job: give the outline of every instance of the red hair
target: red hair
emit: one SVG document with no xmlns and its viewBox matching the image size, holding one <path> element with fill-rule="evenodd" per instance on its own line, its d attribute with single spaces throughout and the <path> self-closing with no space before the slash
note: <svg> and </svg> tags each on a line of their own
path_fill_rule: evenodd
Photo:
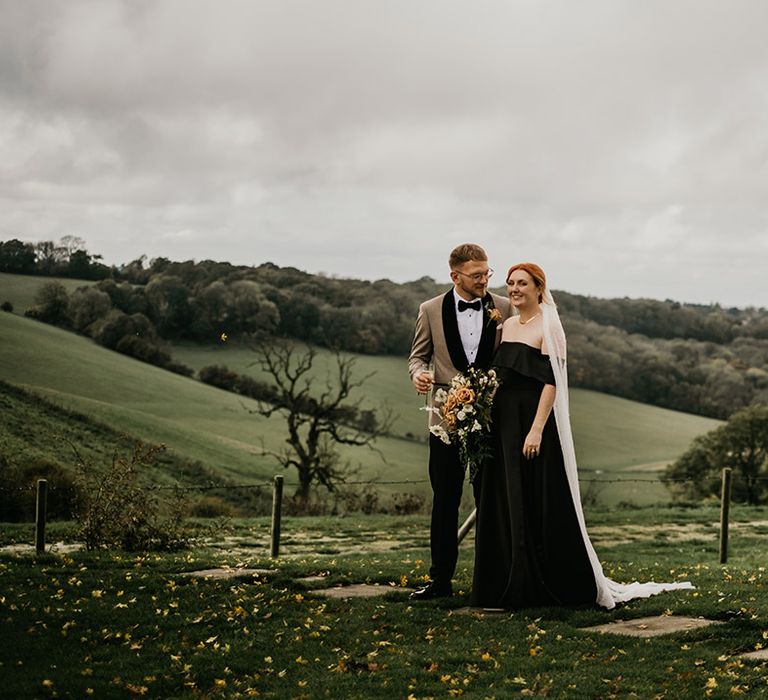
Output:
<svg viewBox="0 0 768 700">
<path fill-rule="evenodd" d="M 522 270 L 531 276 L 539 292 L 539 302 L 542 301 L 543 295 L 546 290 L 546 277 L 542 268 L 535 263 L 527 262 L 523 262 L 511 266 L 508 271 L 505 280 L 508 281 L 511 274 L 517 270 Z"/>
</svg>

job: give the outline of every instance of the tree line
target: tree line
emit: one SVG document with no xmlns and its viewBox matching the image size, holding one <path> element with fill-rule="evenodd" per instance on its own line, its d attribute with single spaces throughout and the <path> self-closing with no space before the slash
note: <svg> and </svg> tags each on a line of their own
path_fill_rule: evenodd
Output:
<svg viewBox="0 0 768 700">
<path fill-rule="evenodd" d="M 28 315 L 89 335 L 102 345 L 187 374 L 189 370 L 174 362 L 162 342 L 182 339 L 204 343 L 216 342 L 224 335 L 232 339 L 271 334 L 356 353 L 406 356 L 409 351 L 418 304 L 450 287 L 427 277 L 400 285 L 389 280 L 368 281 L 317 275 L 268 263 L 249 267 L 211 260 L 174 262 L 166 258 L 139 258 L 123 265 L 107 268 L 85 250 L 81 240 L 68 237 L 55 245 L 22 243 L 14 239 L 0 244 L 0 271 L 60 275 L 63 264 L 77 252 L 105 277 L 68 295 L 62 285 L 46 284 Z M 740 309 L 645 299 L 602 299 L 555 291 L 569 341 L 569 369 L 573 386 L 592 389 L 660 406 L 722 419 L 747 406 L 768 402 L 768 310 L 761 308 Z M 65 249 L 75 249 L 51 265 L 50 248 Z M 18 267 L 20 257 L 27 261 L 25 270 Z M 35 264 L 30 268 L 30 250 Z"/>
<path fill-rule="evenodd" d="M 751 505 L 760 505 L 768 502 L 768 405 L 756 405 L 735 412 L 724 425 L 695 438 L 686 452 L 667 468 L 662 478 L 675 497 L 684 497 L 695 501 L 719 496 L 723 469 L 731 469 L 734 477 L 731 490 L 733 500 Z"/>
<path fill-rule="evenodd" d="M 78 279 L 95 280 L 107 278 L 112 275 L 113 269 L 101 262 L 103 256 L 90 254 L 86 249 L 84 240 L 75 236 L 69 235 L 61 238 L 58 242 L 46 241 L 35 243 L 24 242 L 17 239 L 0 242 L 0 272 L 36 275 L 65 277 Z"/>
</svg>

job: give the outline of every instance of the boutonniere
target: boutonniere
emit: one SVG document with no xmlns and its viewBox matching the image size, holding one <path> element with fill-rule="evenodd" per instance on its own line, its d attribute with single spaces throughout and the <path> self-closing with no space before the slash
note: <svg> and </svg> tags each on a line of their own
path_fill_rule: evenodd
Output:
<svg viewBox="0 0 768 700">
<path fill-rule="evenodd" d="M 488 300 L 485 304 L 485 312 L 490 322 L 496 322 L 498 325 L 502 320 L 502 316 L 499 310 L 494 306 L 492 301 Z"/>
</svg>

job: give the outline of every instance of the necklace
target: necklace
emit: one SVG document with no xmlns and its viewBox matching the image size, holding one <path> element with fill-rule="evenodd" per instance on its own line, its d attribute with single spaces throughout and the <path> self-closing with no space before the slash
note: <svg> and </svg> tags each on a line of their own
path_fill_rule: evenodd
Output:
<svg viewBox="0 0 768 700">
<path fill-rule="evenodd" d="M 521 325 L 525 325 L 529 323 L 540 315 L 540 312 L 539 312 L 524 322 L 521 317 L 518 317 L 520 326 Z"/>
</svg>

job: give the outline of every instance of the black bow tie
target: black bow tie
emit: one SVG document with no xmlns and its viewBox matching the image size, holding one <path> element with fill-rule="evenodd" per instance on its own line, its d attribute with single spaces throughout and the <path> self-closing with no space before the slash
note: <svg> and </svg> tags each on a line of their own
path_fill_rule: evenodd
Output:
<svg viewBox="0 0 768 700">
<path fill-rule="evenodd" d="M 458 301 L 458 311 L 462 312 L 468 309 L 471 309 L 476 311 L 480 311 L 481 307 L 481 302 L 479 299 L 472 302 L 468 302 L 461 300 Z"/>
</svg>

